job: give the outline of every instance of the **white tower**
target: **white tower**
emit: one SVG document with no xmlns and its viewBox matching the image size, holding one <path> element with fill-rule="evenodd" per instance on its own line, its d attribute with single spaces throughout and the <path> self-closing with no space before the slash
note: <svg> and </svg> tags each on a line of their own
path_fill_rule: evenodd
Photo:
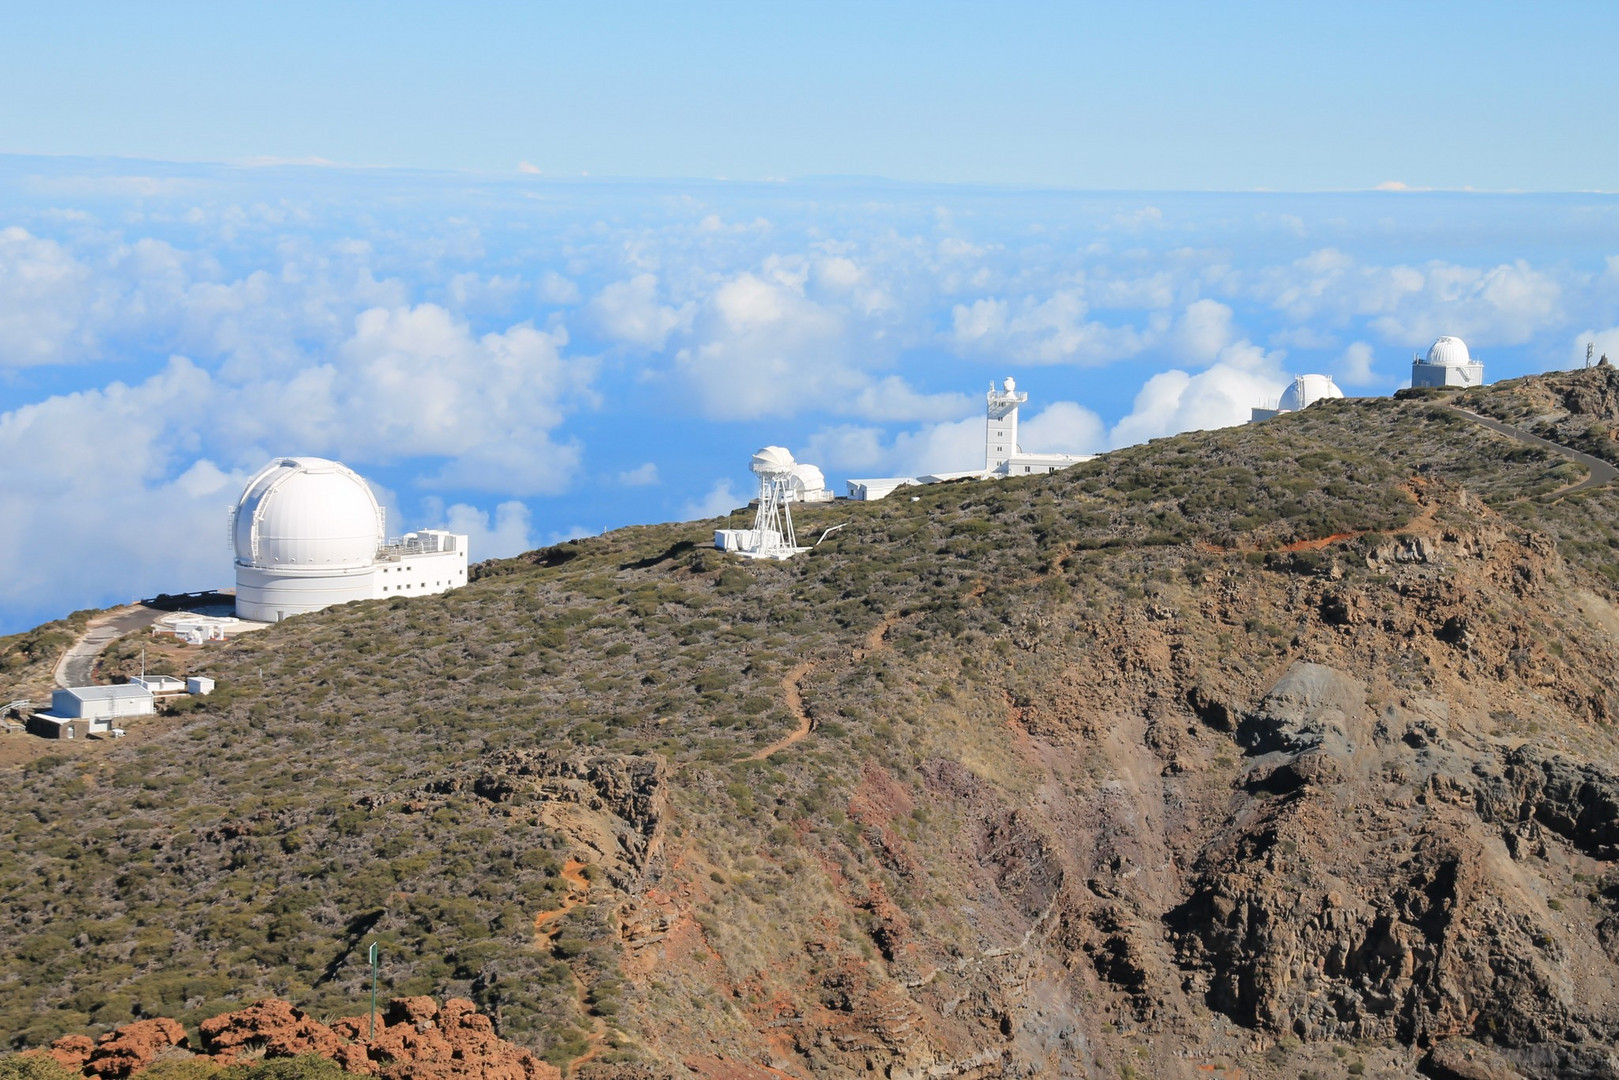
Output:
<svg viewBox="0 0 1619 1080">
<path fill-rule="evenodd" d="M 992 383 L 987 398 L 986 445 L 985 471 L 996 471 L 1018 452 L 1017 434 L 1019 405 L 1027 400 L 1027 392 L 1017 392 L 1013 377 L 1006 377 L 1003 390 L 997 391 Z"/>
<path fill-rule="evenodd" d="M 754 542 L 751 549 L 742 552 L 756 557 L 784 559 L 798 552 L 790 510 L 791 490 L 796 462 L 789 451 L 780 446 L 767 446 L 756 452 L 750 466 L 752 472 L 761 479 L 757 511 L 753 528 Z"/>
</svg>

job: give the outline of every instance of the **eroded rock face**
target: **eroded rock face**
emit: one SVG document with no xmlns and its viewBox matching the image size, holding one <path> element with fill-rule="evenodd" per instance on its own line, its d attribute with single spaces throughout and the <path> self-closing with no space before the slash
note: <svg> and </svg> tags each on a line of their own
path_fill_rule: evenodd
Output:
<svg viewBox="0 0 1619 1080">
<path fill-rule="evenodd" d="M 1165 916 L 1188 982 L 1215 1009 L 1245 1025 L 1310 1040 L 1395 1038 L 1408 1043 L 1471 1034 L 1485 1023 L 1498 1039 L 1519 1044 L 1556 1040 L 1570 1031 L 1611 1036 L 1613 1003 L 1576 985 L 1564 966 L 1574 958 L 1541 899 L 1520 884 L 1500 832 L 1536 822 L 1600 858 L 1612 858 L 1616 783 L 1606 772 L 1525 746 L 1502 756 L 1462 753 L 1451 738 L 1443 702 L 1418 701 L 1377 718 L 1367 707 L 1364 686 L 1348 674 L 1317 664 L 1295 664 L 1238 728 L 1253 757 L 1244 783 L 1251 796 L 1197 862 L 1191 895 Z M 1419 768 L 1431 770 L 1418 801 L 1367 801 L 1363 789 L 1367 778 Z"/>
<path fill-rule="evenodd" d="M 662 825 L 668 811 L 668 764 L 657 755 L 592 754 L 571 749 L 498 751 L 487 758 L 478 773 L 431 781 L 425 789 L 436 795 L 467 791 L 496 804 L 537 806 L 545 820 L 597 851 L 609 864 L 620 863 L 618 877 L 640 873 L 662 848 Z"/>
</svg>

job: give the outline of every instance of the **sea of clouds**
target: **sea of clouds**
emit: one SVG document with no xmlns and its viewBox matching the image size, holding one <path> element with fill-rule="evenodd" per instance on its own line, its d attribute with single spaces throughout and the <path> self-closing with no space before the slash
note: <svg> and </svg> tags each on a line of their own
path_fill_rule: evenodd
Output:
<svg viewBox="0 0 1619 1080">
<path fill-rule="evenodd" d="M 472 534 L 477 559 L 630 522 L 713 516 L 747 500 L 750 451 L 773 441 L 822 466 L 831 480 L 975 467 L 981 458 L 983 393 L 991 380 L 1014 374 L 1030 395 L 1020 439 L 1027 450 L 1095 452 L 1185 430 L 1239 423 L 1301 371 L 1328 371 L 1349 394 L 1388 394 L 1408 379 L 1410 355 L 1444 332 L 1464 336 L 1493 379 L 1582 363 L 1586 341 L 1619 354 L 1619 198 L 1390 192 L 1331 195 L 1082 193 L 833 180 L 764 184 L 568 180 L 289 166 L 241 167 L 0 156 L 0 632 L 141 595 L 230 584 L 225 515 L 246 477 L 275 454 L 335 456 L 374 481 L 395 531 L 442 525 Z"/>
</svg>

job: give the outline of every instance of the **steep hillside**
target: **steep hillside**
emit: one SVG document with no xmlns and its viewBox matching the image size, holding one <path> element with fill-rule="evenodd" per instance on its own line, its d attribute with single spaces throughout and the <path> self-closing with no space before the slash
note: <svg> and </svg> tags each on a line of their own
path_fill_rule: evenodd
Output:
<svg viewBox="0 0 1619 1080">
<path fill-rule="evenodd" d="M 1619 1075 L 1619 765 L 1615 554 L 1619 493 L 1606 486 L 1562 496 L 1586 470 L 1427 400 L 1330 401 L 1263 425 L 1159 440 L 1047 478 L 934 486 L 909 499 L 806 509 L 804 531 L 851 522 L 808 556 L 780 565 L 750 565 L 705 548 L 712 523 L 639 527 L 481 566 L 473 584 L 445 597 L 360 604 L 293 620 L 209 657 L 222 689 L 169 731 L 138 746 L 84 744 L 0 777 L 0 1025 L 18 1046 L 162 1014 L 189 1022 L 273 994 L 319 1017 L 350 1015 L 368 990 L 364 944 L 383 941 L 384 993 L 468 997 L 509 1037 L 558 1065 L 629 1076 L 1193 1076 L 1408 1075 Z M 1510 416 L 1554 382 L 1544 378 L 1468 397 L 1469 408 Z M 1600 404 L 1613 372 L 1572 373 Z"/>
</svg>

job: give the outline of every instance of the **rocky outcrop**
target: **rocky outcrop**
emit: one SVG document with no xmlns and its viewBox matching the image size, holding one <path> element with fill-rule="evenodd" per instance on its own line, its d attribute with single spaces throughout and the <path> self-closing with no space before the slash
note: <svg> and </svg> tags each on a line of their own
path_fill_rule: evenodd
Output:
<svg viewBox="0 0 1619 1080">
<path fill-rule="evenodd" d="M 1488 778 L 1478 789 L 1480 814 L 1511 829 L 1531 821 L 1551 831 L 1595 859 L 1610 861 L 1619 858 L 1619 776 L 1608 771 L 1529 744 L 1508 752 L 1501 776 Z"/>
<path fill-rule="evenodd" d="M 478 1014 L 472 1001 L 451 998 L 441 1007 L 430 996 L 392 999 L 372 1035 L 369 1017 L 346 1018 L 326 1026 L 283 1000 L 269 999 L 205 1020 L 199 1025 L 203 1055 L 224 1066 L 257 1057 L 276 1058 L 316 1055 L 335 1061 L 347 1072 L 381 1077 L 385 1080 L 443 1080 L 457 1076 L 487 1080 L 560 1080 L 561 1072 L 524 1049 L 498 1038 L 488 1017 Z M 138 1021 L 109 1032 L 93 1043 L 85 1036 L 65 1036 L 41 1052 L 85 1076 L 122 1080 L 161 1060 L 193 1057 L 184 1028 L 171 1018 Z"/>
<path fill-rule="evenodd" d="M 668 764 L 658 755 L 591 754 L 573 749 L 550 749 L 533 751 L 507 750 L 489 755 L 477 773 L 437 780 L 426 785 L 426 792 L 441 795 L 467 792 L 504 807 L 538 806 L 550 822 L 607 857 L 621 860 L 627 873 L 639 873 L 662 847 L 662 825 L 667 813 Z"/>
<path fill-rule="evenodd" d="M 84 1076 L 121 1080 L 160 1060 L 175 1056 L 190 1056 L 188 1038 L 184 1028 L 173 1019 L 159 1018 L 138 1021 L 108 1032 L 93 1042 L 87 1036 L 71 1035 L 57 1039 L 42 1053 L 69 1069 L 80 1071 Z"/>
</svg>

